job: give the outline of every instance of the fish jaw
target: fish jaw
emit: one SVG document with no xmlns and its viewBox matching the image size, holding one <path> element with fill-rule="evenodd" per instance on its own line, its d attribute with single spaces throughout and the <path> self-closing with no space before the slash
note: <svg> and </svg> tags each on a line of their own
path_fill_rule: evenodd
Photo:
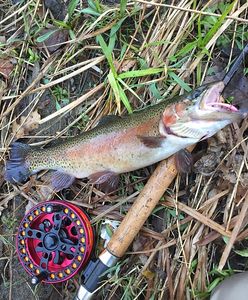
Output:
<svg viewBox="0 0 248 300">
<path fill-rule="evenodd" d="M 196 109 L 195 114 L 200 118 L 206 120 L 212 120 L 217 121 L 226 119 L 231 123 L 247 116 L 248 115 L 242 112 L 232 104 L 224 103 L 224 99 L 221 94 L 225 87 L 224 83 L 221 81 L 210 85 L 196 105 Z"/>
<path fill-rule="evenodd" d="M 184 98 L 181 102 L 172 104 L 166 108 L 163 114 L 162 122 L 160 125 L 160 131 L 165 135 L 173 135 L 184 138 L 194 138 L 198 141 L 208 138 L 229 124 L 238 121 L 247 116 L 247 112 L 243 112 L 233 105 L 225 103 L 223 98 L 221 95 L 225 86 L 223 82 L 221 81 L 206 86 L 195 98 Z"/>
</svg>

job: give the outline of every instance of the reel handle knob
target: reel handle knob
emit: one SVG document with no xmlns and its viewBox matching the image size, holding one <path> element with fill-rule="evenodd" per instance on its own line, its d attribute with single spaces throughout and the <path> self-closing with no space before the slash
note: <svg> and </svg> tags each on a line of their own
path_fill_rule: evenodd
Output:
<svg viewBox="0 0 248 300">
<path fill-rule="evenodd" d="M 34 285 L 36 285 L 43 280 L 48 278 L 48 276 L 47 272 L 42 272 L 36 276 L 33 276 L 31 280 L 31 283 Z"/>
</svg>

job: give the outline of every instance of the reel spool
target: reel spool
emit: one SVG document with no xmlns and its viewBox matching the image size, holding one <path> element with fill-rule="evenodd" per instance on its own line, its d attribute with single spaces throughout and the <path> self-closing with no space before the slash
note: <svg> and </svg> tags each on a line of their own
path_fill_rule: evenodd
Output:
<svg viewBox="0 0 248 300">
<path fill-rule="evenodd" d="M 68 280 L 81 270 L 88 260 L 92 251 L 94 240 L 93 231 L 89 219 L 80 208 L 68 202 L 60 201 L 49 201 L 40 203 L 31 209 L 24 217 L 19 227 L 16 239 L 16 246 L 19 259 L 24 268 L 32 277 L 32 283 L 36 284 L 41 281 L 45 283 L 58 283 Z"/>
</svg>

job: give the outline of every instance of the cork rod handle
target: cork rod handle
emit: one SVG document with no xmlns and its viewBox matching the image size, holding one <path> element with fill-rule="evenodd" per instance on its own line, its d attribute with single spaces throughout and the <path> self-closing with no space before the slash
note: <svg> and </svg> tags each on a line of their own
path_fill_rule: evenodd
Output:
<svg viewBox="0 0 248 300">
<path fill-rule="evenodd" d="M 107 246 L 107 250 L 114 255 L 119 258 L 123 256 L 135 237 L 138 233 L 145 222 L 163 195 L 165 191 L 169 186 L 177 174 L 174 156 L 166 160 L 161 162 L 157 167 L 145 186 L 137 198 L 125 217 L 122 222 L 113 235 Z M 188 150 L 192 151 L 193 147 Z"/>
</svg>

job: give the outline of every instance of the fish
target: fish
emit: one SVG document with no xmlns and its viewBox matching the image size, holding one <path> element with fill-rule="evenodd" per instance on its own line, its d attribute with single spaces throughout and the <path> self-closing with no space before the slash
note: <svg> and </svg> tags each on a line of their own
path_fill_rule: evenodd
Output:
<svg viewBox="0 0 248 300">
<path fill-rule="evenodd" d="M 240 120 L 248 114 L 230 104 L 225 103 L 221 93 L 225 86 L 222 81 L 199 87 L 187 95 L 174 98 L 172 102 L 168 100 L 149 107 L 126 116 L 105 116 L 96 127 L 81 134 L 51 147 L 42 149 L 33 148 L 25 143 L 15 142 L 11 145 L 10 157 L 6 165 L 5 179 L 12 183 L 23 183 L 32 175 L 44 169 L 55 170 L 51 180 L 53 188 L 57 191 L 70 186 L 76 178 L 89 178 L 92 183 L 99 184 L 106 182 L 115 187 L 118 175 L 145 167 L 160 161 L 191 145 L 208 138 L 229 124 Z"/>
<path fill-rule="evenodd" d="M 70 186 L 76 178 L 88 178 L 91 183 L 108 186 L 114 188 L 118 185 L 120 174 L 140 169 L 158 162 L 176 153 L 178 154 L 178 160 L 183 159 L 190 160 L 183 150 L 188 147 L 210 137 L 229 124 L 239 121 L 247 116 L 247 112 L 225 102 L 221 94 L 233 75 L 233 67 L 223 80 L 200 86 L 188 94 L 165 100 L 128 115 L 120 116 L 109 115 L 102 118 L 97 126 L 77 136 L 70 138 L 53 146 L 41 149 L 18 142 L 14 142 L 11 146 L 9 157 L 5 169 L 5 179 L 14 184 L 26 182 L 30 176 L 42 170 L 53 170 L 51 181 L 52 187 L 57 191 Z M 236 64 L 235 69 L 240 64 Z"/>
</svg>

